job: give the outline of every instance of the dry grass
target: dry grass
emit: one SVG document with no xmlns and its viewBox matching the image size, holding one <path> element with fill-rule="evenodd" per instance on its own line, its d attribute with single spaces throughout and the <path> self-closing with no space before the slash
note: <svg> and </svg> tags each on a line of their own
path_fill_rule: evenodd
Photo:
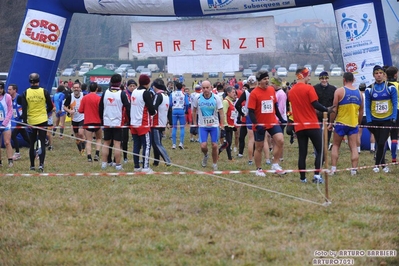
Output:
<svg viewBox="0 0 399 266">
<path fill-rule="evenodd" d="M 311 265 L 315 250 L 371 250 L 398 250 L 399 240 L 398 167 L 393 165 L 391 173 L 373 174 L 371 168 L 360 170 L 357 177 L 350 177 L 349 172 L 342 172 L 330 178 L 330 192 L 332 203 L 328 208 L 206 175 L 143 175 L 112 177 L 98 176 L 27 177 L 0 175 L 0 265 Z M 266 178 L 260 178 L 251 173 L 227 175 L 223 177 L 323 204 L 323 198 L 316 185 L 299 183 L 299 173 L 291 173 L 282 178 L 269 173 Z M 47 153 L 45 172 L 57 173 L 100 172 L 100 165 L 96 163 L 87 163 L 85 157 L 78 154 L 73 140 L 55 138 L 54 150 Z M 186 141 L 186 150 L 170 150 L 171 142 L 167 139 L 164 143 L 168 149 L 173 163 L 202 171 L 199 144 Z M 231 164 L 224 152 L 219 161 L 219 170 L 254 170 L 254 166 L 248 166 L 246 159 L 237 159 Z M 355 257 L 356 265 L 399 265 L 398 258 Z M 296 169 L 297 161 L 297 142 L 290 146 L 286 141 L 283 168 Z M 14 168 L 2 167 L 3 173 L 27 173 L 29 167 L 28 150 L 24 147 L 22 160 L 16 162 Z M 338 168 L 349 167 L 349 148 L 344 144 L 341 149 Z M 364 151 L 361 155 L 361 165 L 372 166 L 372 155 Z M 160 165 L 155 171 L 182 171 L 178 166 L 167 167 Z M 124 166 L 125 171 L 133 171 L 132 162 Z M 308 168 L 313 164 L 313 155 L 308 155 Z"/>
</svg>

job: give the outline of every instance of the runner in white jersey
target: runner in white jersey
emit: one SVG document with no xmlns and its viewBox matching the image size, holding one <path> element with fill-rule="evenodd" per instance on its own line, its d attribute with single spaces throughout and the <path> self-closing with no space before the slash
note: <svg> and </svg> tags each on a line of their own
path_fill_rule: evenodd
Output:
<svg viewBox="0 0 399 266">
<path fill-rule="evenodd" d="M 215 170 L 217 170 L 218 151 L 218 144 L 219 130 L 223 127 L 224 123 L 223 105 L 221 99 L 217 96 L 212 93 L 212 87 L 210 81 L 202 81 L 202 87 L 203 93 L 192 103 L 193 109 L 193 126 L 199 126 L 199 136 L 200 140 L 201 150 L 204 155 L 202 162 L 202 166 L 206 168 L 208 157 L 208 150 L 207 143 L 208 135 L 212 136 L 211 137 L 212 150 L 213 168 Z M 221 121 L 219 121 L 218 114 L 220 118 Z M 198 113 L 198 119 L 196 118 Z"/>
<path fill-rule="evenodd" d="M 168 123 L 169 98 L 166 92 L 166 88 L 162 79 L 158 78 L 154 80 L 152 87 L 153 87 L 155 93 L 153 102 L 154 108 L 157 112 L 153 117 L 153 120 L 151 130 L 151 142 L 154 152 L 154 159 L 153 166 L 158 166 L 160 161 L 160 156 L 164 160 L 167 166 L 171 166 L 171 161 L 167 152 L 165 148 L 162 144 L 162 136 L 165 129 Z"/>
<path fill-rule="evenodd" d="M 85 156 L 85 141 L 83 125 L 84 123 L 84 114 L 78 112 L 80 105 L 80 103 L 83 97 L 83 93 L 81 91 L 81 86 L 79 82 L 75 82 L 72 87 L 73 93 L 69 95 L 66 99 L 64 103 L 64 110 L 70 114 L 71 116 L 73 131 L 75 135 L 76 139 L 76 144 L 80 153 Z"/>
<path fill-rule="evenodd" d="M 102 161 L 101 168 L 106 170 L 108 163 L 109 146 L 110 146 L 112 140 L 115 149 L 114 152 L 116 166 L 115 167 L 117 171 L 123 170 L 121 164 L 121 156 L 122 124 L 122 117 L 125 115 L 130 119 L 130 104 L 126 94 L 121 92 L 120 88 L 122 77 L 118 74 L 114 74 L 111 78 L 110 84 L 112 86 L 104 92 L 101 98 L 99 106 L 99 112 L 104 128 L 104 145 L 102 149 Z M 125 109 L 125 114 L 123 112 Z"/>
<path fill-rule="evenodd" d="M 202 90 L 200 89 L 202 89 L 200 85 L 197 85 L 195 88 L 195 92 L 194 92 L 190 94 L 191 110 L 191 114 L 192 116 L 193 108 L 193 102 L 196 101 L 201 94 Z M 191 119 L 190 134 L 190 142 L 200 141 L 199 140 L 196 136 L 198 135 L 198 127 L 193 125 L 193 119 Z"/>
</svg>

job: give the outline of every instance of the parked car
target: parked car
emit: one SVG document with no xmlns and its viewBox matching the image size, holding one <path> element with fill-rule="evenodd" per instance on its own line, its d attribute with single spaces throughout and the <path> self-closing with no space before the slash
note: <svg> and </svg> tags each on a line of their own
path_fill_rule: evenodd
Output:
<svg viewBox="0 0 399 266">
<path fill-rule="evenodd" d="M 298 68 L 298 64 L 290 64 L 289 68 L 288 69 L 289 72 L 295 72 Z"/>
<path fill-rule="evenodd" d="M 288 76 L 288 72 L 286 68 L 284 67 L 281 67 L 277 68 L 277 69 L 276 73 L 278 77 L 286 77 Z"/>
<path fill-rule="evenodd" d="M 80 69 L 84 68 L 88 68 L 89 70 L 93 69 L 93 63 L 89 62 L 84 62 L 80 67 Z"/>
<path fill-rule="evenodd" d="M 122 64 L 117 68 L 123 69 L 126 73 L 127 70 L 132 68 L 131 64 Z"/>
<path fill-rule="evenodd" d="M 87 68 L 84 67 L 80 69 L 78 73 L 79 76 L 82 76 L 86 73 L 90 71 L 90 70 L 91 69 Z"/>
<path fill-rule="evenodd" d="M 270 69 L 270 66 L 268 65 L 262 65 L 260 69 L 260 71 L 268 71 L 269 73 Z"/>
<path fill-rule="evenodd" d="M 198 72 L 196 73 L 192 73 L 191 77 L 192 75 L 192 78 L 200 77 L 203 77 L 203 73 L 202 72 Z"/>
<path fill-rule="evenodd" d="M 139 72 L 143 75 L 146 75 L 150 77 L 151 78 L 152 77 L 152 73 L 150 69 L 146 68 L 141 69 L 141 72 Z"/>
<path fill-rule="evenodd" d="M 71 68 L 75 71 L 77 71 L 79 68 L 78 64 L 71 64 L 70 63 L 69 68 Z"/>
<path fill-rule="evenodd" d="M 258 69 L 258 68 L 257 64 L 249 64 L 248 69 L 252 70 L 253 71 L 257 71 Z M 244 68 L 243 72 L 245 70 Z"/>
<path fill-rule="evenodd" d="M 8 77 L 8 73 L 6 72 L 0 72 L 0 81 L 6 83 Z"/>
<path fill-rule="evenodd" d="M 120 74 L 123 78 L 125 75 L 125 70 L 121 68 L 118 68 L 113 71 L 117 74 Z"/>
<path fill-rule="evenodd" d="M 219 77 L 219 73 L 217 72 L 209 72 L 208 77 L 211 78 L 218 78 Z"/>
<path fill-rule="evenodd" d="M 76 76 L 76 73 L 74 69 L 72 68 L 66 68 L 62 73 L 61 75 L 64 76 Z"/>
<path fill-rule="evenodd" d="M 136 70 L 137 73 L 141 73 L 141 70 L 145 68 L 145 66 L 143 65 L 141 65 L 137 67 Z"/>
<path fill-rule="evenodd" d="M 147 68 L 153 72 L 159 72 L 160 69 L 159 68 L 157 64 L 148 64 Z"/>
<path fill-rule="evenodd" d="M 309 71 L 310 73 L 312 70 L 312 66 L 310 64 L 307 64 L 303 66 L 306 67 Z"/>
<path fill-rule="evenodd" d="M 339 67 L 337 64 L 331 64 L 330 67 L 330 71 L 332 71 L 332 69 Z"/>
<path fill-rule="evenodd" d="M 223 75 L 224 78 L 228 78 L 233 77 L 235 76 L 235 72 L 233 71 L 227 71 L 229 72 L 224 72 Z"/>
<path fill-rule="evenodd" d="M 116 69 L 116 65 L 114 64 L 107 64 L 106 63 L 105 68 L 110 70 L 113 71 Z"/>
<path fill-rule="evenodd" d="M 280 65 L 276 65 L 275 64 L 274 69 L 278 70 L 277 69 L 283 66 Z"/>
<path fill-rule="evenodd" d="M 324 67 L 325 66 L 321 67 L 318 66 L 315 71 L 315 76 L 319 76 L 321 72 L 323 72 L 324 71 Z"/>
<path fill-rule="evenodd" d="M 333 76 L 341 76 L 343 75 L 343 71 L 340 67 L 336 67 L 332 69 L 330 75 Z"/>
<path fill-rule="evenodd" d="M 127 73 L 127 77 L 136 77 L 136 71 L 133 69 L 128 69 Z"/>
<path fill-rule="evenodd" d="M 103 67 L 103 65 L 95 65 L 93 69 L 97 69 Z"/>
<path fill-rule="evenodd" d="M 244 77 L 248 77 L 252 75 L 253 75 L 253 71 L 252 70 L 248 68 L 249 69 L 244 69 L 242 73 L 243 78 Z"/>
</svg>

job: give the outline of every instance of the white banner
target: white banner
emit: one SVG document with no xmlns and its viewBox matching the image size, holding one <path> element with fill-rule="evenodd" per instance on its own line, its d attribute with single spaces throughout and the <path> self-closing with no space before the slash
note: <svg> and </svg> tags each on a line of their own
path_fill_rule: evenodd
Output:
<svg viewBox="0 0 399 266">
<path fill-rule="evenodd" d="M 173 1 L 169 0 L 84 0 L 85 7 L 88 13 L 111 14 L 139 15 L 158 16 L 175 16 Z"/>
<path fill-rule="evenodd" d="M 167 60 L 168 69 L 168 73 L 178 74 L 191 73 L 218 72 L 237 71 L 239 70 L 239 55 L 221 55 L 217 56 L 190 56 L 168 57 Z"/>
<path fill-rule="evenodd" d="M 54 61 L 56 57 L 65 25 L 66 19 L 62 17 L 40 11 L 29 9 L 26 16 L 23 26 L 23 29 L 20 34 L 18 42 L 17 51 L 23 53 L 47 59 Z"/>
<path fill-rule="evenodd" d="M 257 53 L 274 52 L 276 47 L 275 36 L 275 29 L 273 17 L 258 17 L 256 18 L 224 19 L 217 19 L 185 20 L 158 22 L 148 22 L 132 23 L 132 55 L 139 58 L 162 56 L 207 55 L 236 54 Z"/>
<path fill-rule="evenodd" d="M 296 6 L 295 1 L 293 0 L 263 0 L 259 1 L 251 0 L 200 0 L 202 10 L 203 14 L 208 14 L 206 15 L 215 14 L 230 13 L 235 12 L 233 13 L 241 12 L 239 13 L 247 12 L 268 11 L 266 10 L 278 9 Z"/>
<path fill-rule="evenodd" d="M 356 80 L 356 84 L 363 82 L 368 85 L 374 82 L 373 73 L 373 67 L 376 65 L 383 65 L 383 60 L 379 38 L 378 27 L 373 3 L 364 4 L 340 9 L 335 11 L 338 32 L 340 39 L 344 65 L 344 71 L 351 72 L 355 75 Z"/>
</svg>

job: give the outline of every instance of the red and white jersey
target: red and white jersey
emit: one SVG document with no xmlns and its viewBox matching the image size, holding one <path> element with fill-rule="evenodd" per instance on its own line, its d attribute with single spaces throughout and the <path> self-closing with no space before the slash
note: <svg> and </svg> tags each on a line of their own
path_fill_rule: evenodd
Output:
<svg viewBox="0 0 399 266">
<path fill-rule="evenodd" d="M 113 127 L 122 126 L 122 113 L 123 105 L 121 97 L 122 90 L 111 90 L 107 89 L 104 96 L 103 101 L 104 109 L 103 114 L 103 122 L 104 126 L 108 126 Z"/>
<path fill-rule="evenodd" d="M 166 127 L 166 126 L 168 122 L 168 117 L 169 102 L 169 98 L 166 94 L 162 93 L 157 93 L 154 100 L 154 105 L 158 97 L 162 97 L 162 102 L 159 106 L 156 114 L 153 118 L 153 124 L 152 122 L 153 127 Z"/>
<path fill-rule="evenodd" d="M 150 116 L 149 114 L 143 98 L 143 95 L 146 90 L 142 89 L 135 89 L 132 93 L 130 100 L 131 104 L 130 117 L 130 123 L 132 127 L 150 126 Z"/>
</svg>

